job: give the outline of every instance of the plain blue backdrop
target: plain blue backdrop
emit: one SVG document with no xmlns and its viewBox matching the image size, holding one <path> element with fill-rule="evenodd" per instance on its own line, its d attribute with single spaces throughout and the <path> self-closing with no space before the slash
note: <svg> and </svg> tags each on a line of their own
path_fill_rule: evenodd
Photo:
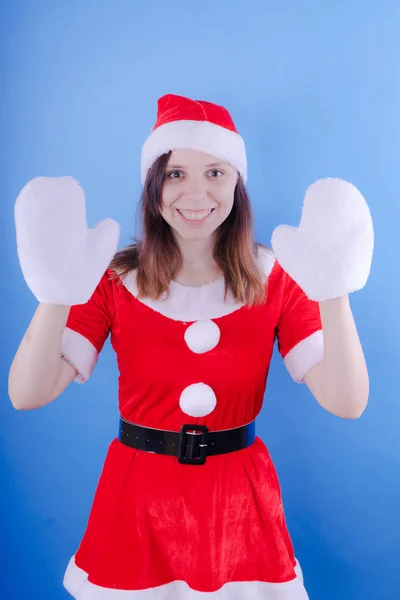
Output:
<svg viewBox="0 0 400 600">
<path fill-rule="evenodd" d="M 311 600 L 394 600 L 400 598 L 398 571 L 400 556 L 399 339 L 399 260 L 400 186 L 398 177 L 400 126 L 400 7 L 398 1 L 245 0 L 160 1 L 96 0 L 11 0 L 0 3 L 1 150 L 0 169 L 2 301 L 0 481 L 0 600 L 65 600 L 69 597 L 61 585 L 64 569 L 80 540 L 109 442 L 117 433 L 117 370 L 110 345 L 106 345 L 90 382 L 83 386 L 73 383 L 57 402 L 34 412 L 16 412 L 7 396 L 7 374 L 14 354 L 37 304 L 22 278 L 16 254 L 13 204 L 20 189 L 32 176 L 74 175 L 86 190 L 89 225 L 109 215 L 122 224 L 121 246 L 135 233 L 136 208 L 140 190 L 139 168 L 141 147 L 154 122 L 157 98 L 166 93 L 175 93 L 224 104 L 230 110 L 247 144 L 249 164 L 248 187 L 254 208 L 257 239 L 268 244 L 273 228 L 280 223 L 298 224 L 305 187 L 320 177 L 335 176 L 350 180 L 361 189 L 371 208 L 376 232 L 376 247 L 371 275 L 366 288 L 352 296 L 351 301 L 369 367 L 371 383 L 370 404 L 360 420 L 343 421 L 322 410 L 305 387 L 292 382 L 278 354 L 274 357 L 258 432 L 269 447 L 280 476 L 289 527 L 304 573 Z"/>
</svg>

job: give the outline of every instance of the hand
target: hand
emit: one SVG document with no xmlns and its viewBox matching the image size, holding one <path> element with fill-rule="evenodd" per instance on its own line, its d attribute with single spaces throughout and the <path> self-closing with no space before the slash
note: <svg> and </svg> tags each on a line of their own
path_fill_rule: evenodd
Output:
<svg viewBox="0 0 400 600">
<path fill-rule="evenodd" d="M 354 185 L 341 179 L 330 178 L 319 180 L 312 184 L 306 192 L 301 219 L 298 227 L 282 225 L 275 229 L 272 236 L 272 246 L 277 259 L 281 266 L 296 282 L 311 300 L 322 301 L 335 298 L 363 288 L 367 281 L 370 272 L 374 242 L 373 224 L 368 206 L 364 198 Z"/>
<path fill-rule="evenodd" d="M 39 302 L 71 306 L 77 304 L 82 304 L 88 301 L 109 264 L 117 249 L 119 236 L 119 224 L 111 219 L 105 219 L 97 224 L 93 229 L 88 229 L 86 218 L 85 195 L 78 182 L 71 177 L 37 177 L 26 184 L 18 196 L 15 206 L 15 215 L 18 256 L 24 277 L 29 287 Z"/>
</svg>

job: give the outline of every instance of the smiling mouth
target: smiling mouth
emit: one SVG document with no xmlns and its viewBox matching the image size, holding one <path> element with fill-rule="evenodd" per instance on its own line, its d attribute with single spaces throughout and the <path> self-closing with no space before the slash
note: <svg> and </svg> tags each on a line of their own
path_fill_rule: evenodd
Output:
<svg viewBox="0 0 400 600">
<path fill-rule="evenodd" d="M 211 209 L 200 210 L 196 210 L 176 209 L 179 213 L 185 220 L 190 221 L 202 221 L 209 217 L 216 208 L 209 208 Z"/>
</svg>

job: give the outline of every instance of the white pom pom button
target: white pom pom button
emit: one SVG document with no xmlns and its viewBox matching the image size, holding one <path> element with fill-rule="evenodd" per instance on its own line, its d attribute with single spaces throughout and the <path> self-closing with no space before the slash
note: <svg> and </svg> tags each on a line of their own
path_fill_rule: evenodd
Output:
<svg viewBox="0 0 400 600">
<path fill-rule="evenodd" d="M 194 323 L 186 329 L 184 337 L 188 347 L 195 353 L 200 354 L 208 352 L 218 345 L 220 337 L 220 330 L 216 323 L 211 320 L 202 320 Z"/>
<path fill-rule="evenodd" d="M 183 412 L 192 417 L 202 417 L 211 413 L 214 409 L 217 403 L 215 394 L 211 387 L 203 383 L 197 383 L 189 386 L 184 389 L 180 397 L 179 404 Z"/>
</svg>

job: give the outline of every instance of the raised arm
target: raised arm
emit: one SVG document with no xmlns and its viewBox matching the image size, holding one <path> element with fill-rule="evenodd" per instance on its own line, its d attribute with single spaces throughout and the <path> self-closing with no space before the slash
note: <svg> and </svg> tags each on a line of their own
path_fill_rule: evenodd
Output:
<svg viewBox="0 0 400 600">
<path fill-rule="evenodd" d="M 114 221 L 106 218 L 93 229 L 87 228 L 84 192 L 72 177 L 56 178 L 37 178 L 31 181 L 23 188 L 16 201 L 15 209 L 18 255 L 25 280 L 38 301 L 39 305 L 15 355 L 9 374 L 9 396 L 14 407 L 18 409 L 30 409 L 45 405 L 59 396 L 77 374 L 77 368 L 62 358 L 63 337 L 70 313 L 77 305 L 85 305 L 91 297 L 117 248 L 120 226 Z"/>
</svg>

